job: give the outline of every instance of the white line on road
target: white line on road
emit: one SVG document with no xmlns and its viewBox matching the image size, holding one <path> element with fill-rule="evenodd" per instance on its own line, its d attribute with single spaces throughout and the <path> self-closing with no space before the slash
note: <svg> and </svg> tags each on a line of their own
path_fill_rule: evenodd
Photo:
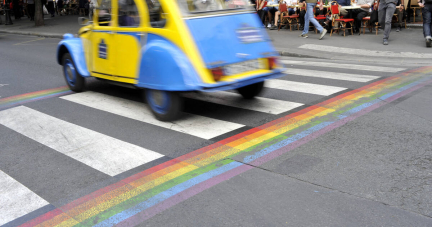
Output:
<svg viewBox="0 0 432 227">
<path fill-rule="evenodd" d="M 289 74 L 303 76 L 322 78 L 340 80 L 350 81 L 361 82 L 367 82 L 381 77 L 377 76 L 372 76 L 356 74 L 340 73 L 321 71 L 313 70 L 297 69 L 291 68 L 287 70 L 284 73 Z"/>
<path fill-rule="evenodd" d="M 321 85 L 309 83 L 296 82 L 292 81 L 283 80 L 271 79 L 272 80 L 267 80 L 265 83 L 265 87 L 276 89 L 292 91 L 312 94 L 326 96 L 345 90 L 346 90 L 346 88 L 333 86 Z"/>
<path fill-rule="evenodd" d="M 0 226 L 16 219 L 22 216 L 40 208 L 49 204 L 49 203 L 20 183 L 5 173 L 0 170 Z"/>
<path fill-rule="evenodd" d="M 218 104 L 240 108 L 250 110 L 272 114 L 279 114 L 285 112 L 303 105 L 304 104 L 298 103 L 258 97 L 249 100 L 241 98 L 241 95 L 229 92 L 210 92 L 212 93 L 185 94 L 186 97 L 190 98 Z"/>
<path fill-rule="evenodd" d="M 113 176 L 164 156 L 158 153 L 114 138 L 85 128 L 53 117 L 24 106 L 14 107 L 0 112 L 0 124 L 1 124 L 38 142 L 85 164 L 106 174 Z"/>
<path fill-rule="evenodd" d="M 287 64 L 296 65 L 307 66 L 326 67 L 333 68 L 346 69 L 359 70 L 366 71 L 387 72 L 391 72 L 393 73 L 406 70 L 405 68 L 396 68 L 392 67 L 374 66 L 362 65 L 348 64 L 344 64 L 328 62 L 303 61 L 281 60 L 282 63 Z"/>
<path fill-rule="evenodd" d="M 301 46 L 298 48 L 304 49 L 308 49 L 318 51 L 329 52 L 341 54 L 362 55 L 362 56 L 375 57 L 386 57 L 409 58 L 418 58 L 422 59 L 427 58 L 432 58 L 432 54 L 426 53 L 403 52 L 397 53 L 398 52 L 384 51 L 369 50 L 337 47 L 329 46 L 325 45 L 305 44 Z"/>
<path fill-rule="evenodd" d="M 143 122 L 191 135 L 205 139 L 210 139 L 226 133 L 244 126 L 244 125 L 219 120 L 197 115 L 186 114 L 179 120 L 171 122 L 162 122 L 156 119 L 143 103 L 128 100 L 94 92 L 84 92 L 61 97 L 63 99 L 83 105 L 93 108 L 105 111 L 122 116 Z"/>
</svg>

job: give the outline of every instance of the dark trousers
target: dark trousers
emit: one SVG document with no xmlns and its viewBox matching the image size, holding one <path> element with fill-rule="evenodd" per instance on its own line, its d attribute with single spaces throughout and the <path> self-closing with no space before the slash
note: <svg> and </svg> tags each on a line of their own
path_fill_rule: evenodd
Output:
<svg viewBox="0 0 432 227">
<path fill-rule="evenodd" d="M 391 24 L 394 12 L 395 12 L 396 7 L 394 3 L 388 3 L 380 2 L 380 4 L 378 10 L 378 16 L 379 22 L 382 28 L 384 25 L 384 38 L 382 39 L 388 39 L 391 29 Z"/>
<path fill-rule="evenodd" d="M 306 10 L 300 10 L 299 14 L 300 26 L 301 27 L 303 27 L 305 23 L 305 17 L 304 19 L 306 12 Z"/>
<path fill-rule="evenodd" d="M 361 9 L 355 9 L 353 10 L 352 11 L 352 15 L 351 13 L 353 20 L 354 18 L 354 24 L 356 29 L 359 30 L 361 26 L 361 23 L 364 17 L 366 17 L 368 14 L 369 13 Z"/>
<path fill-rule="evenodd" d="M 31 20 L 34 20 L 35 10 L 35 4 L 29 4 L 27 5 L 28 7 L 28 12 Z"/>
<path fill-rule="evenodd" d="M 422 9 L 423 23 L 423 29 L 424 37 L 428 37 L 427 36 L 431 37 L 431 32 L 432 8 L 432 4 L 425 4 L 424 8 Z"/>
<path fill-rule="evenodd" d="M 52 15 L 54 15 L 55 11 L 54 10 L 54 5 L 53 1 L 49 1 L 47 5 L 47 8 L 48 12 Z"/>
<path fill-rule="evenodd" d="M 398 15 L 397 19 L 398 17 L 398 26 L 401 27 L 403 26 L 403 22 L 404 10 L 396 9 L 395 11 L 395 15 L 396 14 Z"/>
</svg>

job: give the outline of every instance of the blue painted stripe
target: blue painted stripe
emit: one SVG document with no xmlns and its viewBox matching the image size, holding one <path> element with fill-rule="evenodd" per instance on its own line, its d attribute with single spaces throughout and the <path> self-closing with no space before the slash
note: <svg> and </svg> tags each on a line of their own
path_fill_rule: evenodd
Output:
<svg viewBox="0 0 432 227">
<path fill-rule="evenodd" d="M 380 99 L 384 100 L 389 98 L 401 92 L 411 88 L 426 81 L 432 77 L 430 76 L 425 78 L 424 78 L 418 81 L 414 82 L 399 89 L 393 92 L 387 94 L 380 97 Z"/>
<path fill-rule="evenodd" d="M 41 100 L 54 97 L 58 97 L 59 96 L 73 93 L 73 92 L 69 90 L 70 91 L 66 91 L 49 95 L 44 96 L 40 97 L 35 97 L 30 99 L 22 100 L 14 102 L 1 105 L 0 106 L 0 110 L 1 110 L 12 107 L 23 104 L 34 101 Z"/>
<path fill-rule="evenodd" d="M 96 225 L 94 225 L 98 227 L 111 226 L 117 224 L 126 219 L 163 201 L 191 187 L 221 174 L 238 167 L 244 164 L 237 162 L 232 162 L 221 167 L 198 176 L 175 186 L 145 201 L 140 203 L 135 206 L 117 214 L 111 217 Z"/>
<path fill-rule="evenodd" d="M 288 145 L 292 143 L 309 135 L 314 132 L 322 129 L 335 122 L 336 121 L 327 121 L 329 122 L 324 122 L 312 127 L 289 138 L 281 141 L 258 152 L 253 155 L 247 156 L 244 158 L 244 162 L 247 163 L 251 162 L 278 149 Z"/>
</svg>

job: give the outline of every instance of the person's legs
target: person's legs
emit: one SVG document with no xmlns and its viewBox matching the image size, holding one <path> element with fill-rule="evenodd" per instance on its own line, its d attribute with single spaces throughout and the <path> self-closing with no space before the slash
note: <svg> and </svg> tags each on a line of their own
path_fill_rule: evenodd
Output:
<svg viewBox="0 0 432 227">
<path fill-rule="evenodd" d="M 360 32 L 361 24 L 362 21 L 364 17 L 366 17 L 368 13 L 366 11 L 360 10 L 360 12 L 358 12 L 355 18 L 355 23 L 356 31 Z"/>
<path fill-rule="evenodd" d="M 277 11 L 275 14 L 274 26 L 277 26 L 278 18 L 279 20 L 280 11 Z"/>
<path fill-rule="evenodd" d="M 288 11 L 288 15 L 292 15 L 295 14 L 295 10 L 293 8 L 289 8 Z"/>
<path fill-rule="evenodd" d="M 27 5 L 29 6 L 29 14 L 32 21 L 34 20 L 35 10 L 35 6 L 36 5 L 32 4 Z"/>
<path fill-rule="evenodd" d="M 313 4 L 309 3 L 308 5 L 308 9 L 306 15 L 307 18 L 308 16 L 309 14 L 309 19 L 308 17 L 309 20 L 315 27 L 319 32 L 320 34 L 323 30 L 323 28 L 315 18 L 314 19 L 313 13 L 313 9 L 314 7 L 315 9 L 316 3 Z M 306 25 L 309 26 L 307 22 L 306 21 L 305 27 L 306 29 Z M 312 13 L 308 14 L 310 13 L 309 12 L 310 10 Z"/>
<path fill-rule="evenodd" d="M 422 10 L 423 22 L 423 30 L 424 36 L 425 38 L 430 37 L 431 37 L 431 23 L 432 9 L 432 5 L 428 5 L 430 4 L 427 5 L 426 4 Z"/>
<path fill-rule="evenodd" d="M 382 29 L 383 28 L 384 30 L 385 23 L 386 11 L 387 5 L 385 3 L 381 3 L 380 5 L 379 3 L 378 12 L 378 21 Z"/>
<path fill-rule="evenodd" d="M 385 12 L 385 24 L 384 35 L 384 39 L 388 39 L 391 31 L 391 24 L 394 13 L 396 8 L 395 4 L 391 3 L 388 3 Z"/>
<path fill-rule="evenodd" d="M 306 11 L 304 10 L 300 10 L 299 14 L 300 26 L 302 28 L 304 27 L 305 23 L 305 17 Z"/>
<path fill-rule="evenodd" d="M 309 30 L 309 26 L 310 18 L 313 18 L 314 14 L 313 16 L 313 10 L 316 4 L 308 3 L 307 6 L 307 10 L 304 17 L 305 22 L 304 24 L 304 28 L 302 34 L 307 34 Z"/>
<path fill-rule="evenodd" d="M 401 28 L 403 25 L 403 10 L 397 9 L 395 11 L 396 15 L 397 13 L 398 22 L 398 26 Z"/>
<path fill-rule="evenodd" d="M 265 7 L 260 11 L 262 11 L 261 14 L 262 12 L 261 19 L 263 24 L 265 25 L 265 15 L 267 15 L 269 11 L 269 7 Z"/>
</svg>

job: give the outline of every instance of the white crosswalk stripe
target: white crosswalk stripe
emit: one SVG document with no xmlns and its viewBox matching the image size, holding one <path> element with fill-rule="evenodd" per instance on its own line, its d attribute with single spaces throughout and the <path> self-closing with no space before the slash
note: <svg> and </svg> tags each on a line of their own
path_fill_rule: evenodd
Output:
<svg viewBox="0 0 432 227">
<path fill-rule="evenodd" d="M 334 53 L 345 54 L 358 55 L 370 57 L 372 56 L 375 57 L 384 57 L 389 58 L 387 57 L 408 58 L 416 58 L 421 59 L 432 58 L 432 54 L 428 53 L 403 52 L 381 51 L 361 49 L 352 48 L 338 47 L 330 46 L 326 45 L 306 44 L 303 45 L 298 48 L 305 49 L 307 49 L 317 51 L 329 52 Z"/>
<path fill-rule="evenodd" d="M 359 82 L 367 82 L 380 78 L 379 76 L 362 75 L 358 74 L 344 73 L 329 72 L 325 71 L 312 70 L 300 69 L 291 68 L 287 70 L 284 73 L 289 74 L 303 76 L 322 78 L 340 80 Z"/>
<path fill-rule="evenodd" d="M 323 85 L 307 83 L 297 82 L 285 80 L 271 79 L 272 80 L 267 80 L 265 83 L 265 87 L 276 89 L 292 91 L 312 94 L 326 96 L 342 91 L 348 89 L 346 88 L 331 86 Z"/>
<path fill-rule="evenodd" d="M 388 67 L 378 66 L 359 65 L 353 64 L 346 64 L 327 62 L 305 61 L 304 61 L 282 60 L 281 63 L 291 65 L 311 66 L 320 67 L 336 68 L 341 69 L 360 70 L 364 71 L 385 72 L 394 72 L 392 73 L 403 71 L 407 69 L 403 68 Z"/>
<path fill-rule="evenodd" d="M 157 120 L 143 103 L 137 102 L 93 92 L 84 92 L 61 97 L 63 99 L 83 105 L 108 112 L 136 120 L 165 128 L 199 137 L 205 139 L 210 139 L 226 133 L 244 126 L 244 125 L 224 121 L 201 116 L 189 114 L 184 114 L 181 119 L 173 122 L 164 122 Z"/>
<path fill-rule="evenodd" d="M 0 112 L 0 124 L 5 126 L 42 144 L 81 162 L 108 175 L 113 176 L 156 159 L 162 157 L 163 155 L 147 149 L 119 140 L 74 124 L 53 117 L 24 106 L 14 107 Z"/>
<path fill-rule="evenodd" d="M 36 210 L 44 206 L 49 204 L 49 203 L 20 183 L 2 171 L 0 169 L 0 226 L 16 219 L 26 214 Z"/>
<path fill-rule="evenodd" d="M 211 93 L 189 94 L 185 94 L 186 97 L 203 101 L 229 106 L 250 110 L 266 113 L 273 114 L 279 114 L 293 109 L 303 105 L 302 103 L 291 102 L 273 99 L 258 97 L 254 99 L 248 100 L 242 98 L 241 95 L 229 92 L 213 92 Z"/>
</svg>

